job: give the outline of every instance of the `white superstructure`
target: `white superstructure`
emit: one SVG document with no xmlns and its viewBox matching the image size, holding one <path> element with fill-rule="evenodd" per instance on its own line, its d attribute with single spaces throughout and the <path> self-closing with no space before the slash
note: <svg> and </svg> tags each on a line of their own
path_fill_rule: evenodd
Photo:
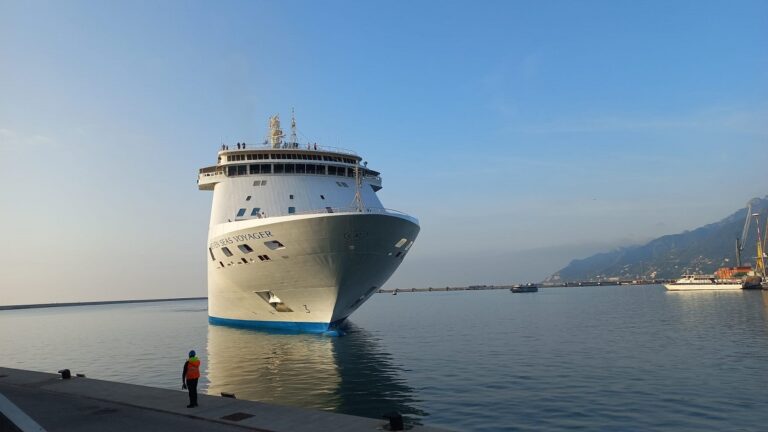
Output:
<svg viewBox="0 0 768 432">
<path fill-rule="evenodd" d="M 214 191 L 208 241 L 208 285 L 209 319 L 211 323 L 250 327 L 266 327 L 319 332 L 333 330 L 385 283 L 407 254 L 419 231 L 418 221 L 413 217 L 383 207 L 375 193 L 382 188 L 379 173 L 368 168 L 359 156 L 350 151 L 297 142 L 294 131 L 289 142 L 284 142 L 279 117 L 270 117 L 270 132 L 264 144 L 259 146 L 238 143 L 234 149 L 222 145 L 216 165 L 200 169 L 198 189 Z"/>
<path fill-rule="evenodd" d="M 735 279 L 716 279 L 714 275 L 684 275 L 675 282 L 664 285 L 667 290 L 674 291 L 701 290 L 738 290 L 742 289 L 742 281 Z"/>
</svg>

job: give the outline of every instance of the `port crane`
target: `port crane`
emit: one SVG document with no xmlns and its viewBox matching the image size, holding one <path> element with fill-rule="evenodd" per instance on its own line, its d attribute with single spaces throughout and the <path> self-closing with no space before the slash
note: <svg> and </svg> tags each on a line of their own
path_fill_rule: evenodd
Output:
<svg viewBox="0 0 768 432">
<path fill-rule="evenodd" d="M 745 243 L 748 235 L 751 221 L 753 216 L 752 211 L 752 203 L 750 200 L 747 205 L 746 217 L 741 236 L 736 238 L 736 263 L 737 267 L 742 266 L 741 258 L 741 254 L 744 248 Z M 760 240 L 758 235 L 758 237 L 758 243 Z"/>
<path fill-rule="evenodd" d="M 759 221 L 760 214 L 758 213 L 751 214 L 755 219 L 756 228 L 757 232 L 757 246 L 756 267 L 756 271 L 759 276 L 765 277 L 766 273 L 764 247 L 765 240 L 761 239 L 761 235 Z M 768 239 L 768 226 L 766 229 L 766 239 Z M 768 224 L 768 218 L 765 223 Z"/>
</svg>

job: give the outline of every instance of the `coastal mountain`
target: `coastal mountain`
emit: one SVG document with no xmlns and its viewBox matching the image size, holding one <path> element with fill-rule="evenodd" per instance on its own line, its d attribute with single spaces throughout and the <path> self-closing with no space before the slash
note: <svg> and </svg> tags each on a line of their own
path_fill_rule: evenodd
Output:
<svg viewBox="0 0 768 432">
<path fill-rule="evenodd" d="M 691 231 L 659 237 L 643 245 L 620 248 L 607 252 L 599 253 L 583 259 L 576 259 L 550 277 L 546 281 L 572 281 L 595 280 L 612 278 L 629 279 L 672 279 L 688 273 L 703 274 L 712 274 L 718 267 L 735 266 L 735 239 L 741 236 L 747 210 L 746 206 L 718 222 L 706 225 Z M 756 234 L 754 219 L 742 253 L 742 264 L 754 265 Z M 751 199 L 752 213 L 759 213 L 762 234 L 764 235 L 766 216 L 768 212 L 768 197 Z"/>
</svg>

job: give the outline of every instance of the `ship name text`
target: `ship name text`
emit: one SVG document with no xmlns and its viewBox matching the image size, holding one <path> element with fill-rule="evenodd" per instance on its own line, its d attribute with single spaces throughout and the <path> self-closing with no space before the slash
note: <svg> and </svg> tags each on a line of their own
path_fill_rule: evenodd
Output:
<svg viewBox="0 0 768 432">
<path fill-rule="evenodd" d="M 255 240 L 272 237 L 271 231 L 260 231 L 262 232 L 257 232 L 237 235 L 228 237 L 211 242 L 209 246 L 211 248 L 222 247 L 224 246 L 247 241 L 248 240 Z"/>
</svg>

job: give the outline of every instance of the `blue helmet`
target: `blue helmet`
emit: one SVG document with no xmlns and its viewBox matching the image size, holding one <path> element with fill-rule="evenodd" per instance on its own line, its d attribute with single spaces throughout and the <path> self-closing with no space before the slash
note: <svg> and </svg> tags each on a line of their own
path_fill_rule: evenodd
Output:
<svg viewBox="0 0 768 432">
<path fill-rule="evenodd" d="M 189 350 L 189 355 L 190 359 L 191 357 L 195 357 L 196 355 L 196 354 L 195 350 L 191 350 L 190 352 Z"/>
</svg>

